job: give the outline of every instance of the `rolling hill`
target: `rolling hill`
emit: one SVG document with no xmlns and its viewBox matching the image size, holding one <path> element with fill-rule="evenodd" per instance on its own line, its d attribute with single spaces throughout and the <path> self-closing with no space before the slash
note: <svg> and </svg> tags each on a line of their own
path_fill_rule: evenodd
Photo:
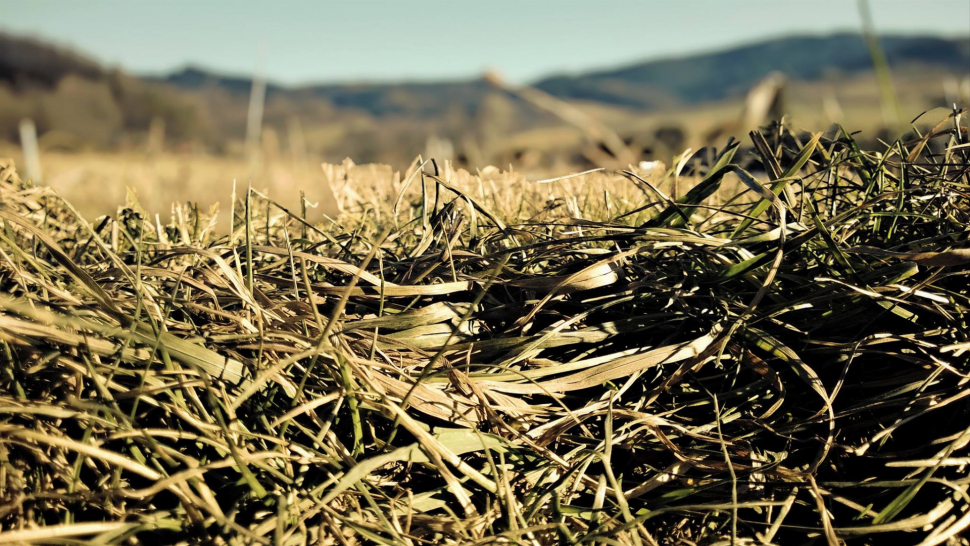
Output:
<svg viewBox="0 0 970 546">
<path fill-rule="evenodd" d="M 780 71 L 793 81 L 816 81 L 824 78 L 835 79 L 872 71 L 872 60 L 864 42 L 859 35 L 846 33 L 819 37 L 790 37 L 761 42 L 724 51 L 642 63 L 615 69 L 571 76 L 565 75 L 546 78 L 534 84 L 539 88 L 561 98 L 588 100 L 644 108 L 656 107 L 659 98 L 668 97 L 690 105 L 719 100 L 744 93 L 760 80 L 772 72 Z M 970 38 L 948 39 L 933 37 L 912 37 L 888 36 L 881 39 L 881 43 L 891 67 L 902 72 L 929 69 L 957 74 L 970 75 Z"/>
<path fill-rule="evenodd" d="M 858 34 L 843 33 L 824 36 L 785 37 L 721 51 L 646 62 L 614 69 L 574 75 L 559 75 L 540 79 L 533 86 L 560 98 L 597 102 L 646 110 L 675 105 L 701 104 L 741 95 L 770 73 L 781 72 L 794 81 L 812 81 L 841 78 L 872 71 L 872 60 L 864 42 Z M 300 93 L 326 99 L 337 108 L 359 109 L 376 116 L 404 114 L 430 116 L 455 103 L 473 106 L 489 88 L 481 80 L 431 83 L 387 83 L 315 85 L 291 88 L 269 84 L 268 94 Z M 925 36 L 886 36 L 880 39 L 890 65 L 899 71 L 932 70 L 970 76 L 970 37 L 953 39 Z M 159 79 L 184 89 L 197 89 L 205 85 L 213 85 L 235 93 L 248 93 L 251 86 L 250 78 L 223 76 L 197 68 L 188 68 Z"/>
<path fill-rule="evenodd" d="M 167 141 L 218 151 L 232 150 L 243 139 L 251 80 L 191 66 L 164 76 L 138 76 L 107 68 L 84 55 L 35 40 L 0 34 L 0 140 L 16 142 L 19 119 L 33 117 L 40 132 L 70 134 L 75 146 L 109 148 L 135 145 L 144 138 L 153 119 L 163 122 Z M 562 124 L 559 120 L 491 86 L 483 79 L 434 82 L 340 83 L 298 86 L 267 85 L 264 127 L 279 135 L 292 131 L 296 122 L 305 133 L 308 152 L 337 159 L 348 154 L 363 160 L 406 160 L 422 150 L 429 135 L 476 141 L 479 147 L 504 140 L 506 136 Z M 562 99 L 585 105 L 592 113 L 613 112 L 614 119 L 649 117 L 657 113 L 694 110 L 700 105 L 722 105 L 741 96 L 765 75 L 778 70 L 804 90 L 820 83 L 833 89 L 866 78 L 872 71 L 869 53 L 860 35 L 847 33 L 824 36 L 778 38 L 715 52 L 652 61 L 595 72 L 550 76 L 532 85 Z M 881 41 L 896 79 L 912 82 L 922 95 L 940 96 L 940 76 L 970 77 L 970 37 L 951 39 L 928 36 L 885 36 Z M 920 104 L 937 104 L 937 98 Z"/>
</svg>

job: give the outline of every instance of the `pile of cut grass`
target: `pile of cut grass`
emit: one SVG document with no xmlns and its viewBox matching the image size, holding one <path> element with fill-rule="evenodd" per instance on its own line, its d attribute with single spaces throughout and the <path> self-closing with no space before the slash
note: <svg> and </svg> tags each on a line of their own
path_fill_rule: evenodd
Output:
<svg viewBox="0 0 970 546">
<path fill-rule="evenodd" d="M 861 150 L 846 132 L 802 138 L 781 127 L 752 135 L 748 152 L 733 143 L 706 161 L 675 162 L 668 179 L 693 168 L 698 183 L 675 202 L 633 171 L 549 182 L 546 204 L 513 198 L 534 190 L 466 176 L 480 191 L 472 191 L 423 163 L 407 173 L 398 202 L 373 202 L 327 226 L 311 226 L 251 191 L 234 209 L 233 234 L 219 237 L 210 217 L 182 207 L 166 227 L 131 208 L 89 225 L 50 192 L 21 181 L 7 163 L 0 182 L 0 543 L 427 544 L 963 544 L 970 521 L 970 278 L 970 143 L 956 111 L 931 132 L 877 151 Z M 710 203 L 719 186 L 740 180 L 745 190 L 725 203 Z M 764 170 L 752 176 L 741 164 Z"/>
</svg>

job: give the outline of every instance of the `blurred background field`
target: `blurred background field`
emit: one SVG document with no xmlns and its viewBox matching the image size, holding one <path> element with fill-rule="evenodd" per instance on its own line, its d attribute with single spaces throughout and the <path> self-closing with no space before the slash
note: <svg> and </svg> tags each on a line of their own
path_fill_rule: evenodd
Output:
<svg viewBox="0 0 970 546">
<path fill-rule="evenodd" d="M 385 41 L 370 47 L 365 42 L 381 35 L 355 25 L 340 2 L 322 6 L 313 15 L 333 19 L 317 38 L 295 30 L 274 43 L 255 35 L 230 56 L 235 66 L 253 65 L 248 75 L 228 66 L 201 67 L 219 63 L 211 50 L 234 45 L 187 33 L 193 24 L 205 28 L 205 14 L 248 28 L 259 22 L 204 4 L 196 22 L 186 6 L 93 4 L 88 9 L 65 3 L 2 3 L 6 21 L 0 26 L 0 155 L 27 167 L 27 176 L 55 187 L 89 216 L 116 211 L 130 186 L 155 211 L 166 212 L 169 202 L 196 201 L 207 207 L 231 197 L 234 180 L 295 204 L 298 190 L 335 211 L 336 203 L 324 184 L 340 183 L 322 176 L 319 163 L 340 164 L 347 157 L 359 164 L 389 164 L 389 173 L 404 171 L 418 155 L 473 172 L 491 165 L 541 179 L 592 167 L 625 167 L 656 159 L 669 165 L 674 157 L 730 138 L 783 118 L 792 128 L 819 132 L 836 124 L 858 133 L 859 142 L 891 141 L 924 111 L 970 103 L 970 16 L 962 2 L 932 2 L 918 5 L 887 0 L 864 4 L 881 35 L 878 49 L 867 44 L 856 2 L 821 2 L 809 12 L 793 4 L 749 1 L 726 13 L 751 25 L 740 40 L 716 37 L 738 31 L 713 20 L 725 6 L 701 2 L 693 10 L 662 2 L 645 7 L 629 3 L 606 3 L 590 11 L 583 34 L 569 36 L 568 31 L 584 24 L 556 20 L 556 13 L 527 2 L 517 13 L 510 4 L 489 9 L 414 2 L 416 20 L 466 9 L 472 22 L 506 11 L 536 24 L 534 38 L 516 35 L 490 37 L 495 43 L 414 46 L 411 42 L 434 41 L 418 31 L 403 45 L 392 19 L 402 7 L 390 4 L 371 4 L 364 12 L 385 31 Z M 675 43 L 624 51 L 621 62 L 607 56 L 573 70 L 540 67 L 533 77 L 510 65 L 511 80 L 502 82 L 508 49 L 543 52 L 549 67 L 564 64 L 570 48 L 563 40 L 638 42 L 627 35 L 634 12 L 652 15 L 643 22 L 640 41 L 651 45 L 652 35 L 682 36 L 684 53 Z M 114 62 L 115 50 L 105 49 L 110 62 L 84 50 L 99 47 L 92 35 L 97 17 L 123 21 L 127 40 L 151 53 L 143 66 L 185 41 L 200 41 L 181 67 L 140 71 Z M 341 49 L 326 51 L 323 58 L 305 50 L 297 60 L 306 65 L 301 79 L 260 58 L 260 51 L 272 48 L 289 53 L 295 43 L 322 42 L 337 33 L 343 41 Z M 21 122 L 31 120 L 37 135 L 40 164 L 32 171 L 21 152 Z M 413 57 L 414 78 L 406 67 L 394 68 L 400 75 L 380 77 L 383 57 L 393 57 L 396 48 L 422 53 Z M 341 81 L 327 67 L 361 57 L 363 68 L 379 75 Z M 487 74 L 484 66 L 471 66 L 475 47 L 500 59 Z M 311 8 L 299 3 L 283 4 L 292 21 Z M 65 18 L 92 26 L 92 32 L 69 31 Z M 179 28 L 165 28 L 164 12 L 174 11 Z M 575 3 L 562 3 L 560 20 L 577 12 Z M 882 56 L 890 79 L 881 80 L 876 66 Z M 420 73 L 438 65 L 455 76 Z M 698 42 L 697 33 L 717 34 L 712 42 Z M 241 3 L 239 13 L 249 13 L 259 4 Z M 265 15 L 267 27 L 286 15 Z M 444 40 L 455 31 L 437 25 Z M 682 32 L 671 34 L 667 26 L 684 25 Z M 469 37 L 483 29 L 469 27 Z"/>
</svg>

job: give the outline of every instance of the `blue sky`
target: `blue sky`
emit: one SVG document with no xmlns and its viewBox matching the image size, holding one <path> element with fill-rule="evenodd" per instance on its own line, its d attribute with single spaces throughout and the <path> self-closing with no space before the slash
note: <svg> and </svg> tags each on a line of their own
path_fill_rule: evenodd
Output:
<svg viewBox="0 0 970 546">
<path fill-rule="evenodd" d="M 656 0 L 620 1 L 516 0 L 328 1 L 302 2 L 293 0 L 263 1 L 215 0 L 136 1 L 0 0 L 0 30 L 19 35 L 35 36 L 77 49 L 106 64 L 142 74 L 160 74 L 192 64 L 231 74 L 250 74 L 259 62 L 270 79 L 287 84 L 342 81 L 430 80 L 471 77 L 495 68 L 512 81 L 527 81 L 549 74 L 603 68 L 654 58 L 684 55 L 789 34 L 815 34 L 860 28 L 859 12 L 855 0 Z M 870 0 L 877 31 L 884 33 L 931 34 L 970 38 L 970 0 Z"/>
</svg>

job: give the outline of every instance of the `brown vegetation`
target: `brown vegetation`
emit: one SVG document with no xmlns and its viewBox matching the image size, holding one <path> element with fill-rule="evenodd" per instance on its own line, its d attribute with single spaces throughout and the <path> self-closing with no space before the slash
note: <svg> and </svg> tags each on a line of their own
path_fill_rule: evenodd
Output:
<svg viewBox="0 0 970 546">
<path fill-rule="evenodd" d="M 91 224 L 60 199 L 19 179 L 8 162 L 0 172 L 0 543 L 423 544 L 965 544 L 970 521 L 970 390 L 970 281 L 970 162 L 965 112 L 955 112 L 923 137 L 873 150 L 862 148 L 846 132 L 803 138 L 783 127 L 750 135 L 753 153 L 732 146 L 661 173 L 599 172 L 539 182 L 491 169 L 474 176 L 431 164 L 415 165 L 390 185 L 385 174 L 331 169 L 344 214 L 318 225 L 250 191 L 215 218 L 194 207 L 181 208 L 163 222 L 144 214 L 136 204 Z M 688 190 L 675 200 L 662 190 L 689 170 Z"/>
</svg>

